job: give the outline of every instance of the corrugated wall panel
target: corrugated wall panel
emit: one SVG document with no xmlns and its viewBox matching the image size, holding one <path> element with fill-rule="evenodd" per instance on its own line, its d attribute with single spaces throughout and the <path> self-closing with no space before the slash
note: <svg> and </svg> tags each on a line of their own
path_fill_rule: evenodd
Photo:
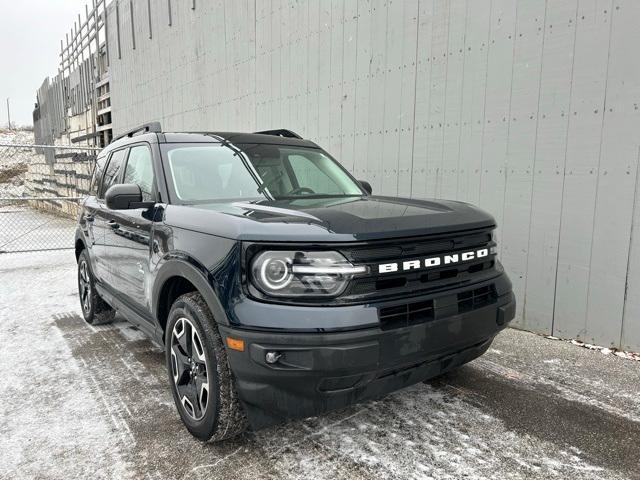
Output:
<svg viewBox="0 0 640 480">
<path fill-rule="evenodd" d="M 257 131 L 266 127 L 269 123 L 269 110 L 266 103 L 268 86 L 267 73 L 270 69 L 270 63 L 268 57 L 268 53 L 270 49 L 270 22 L 266 21 L 270 13 L 270 7 L 269 2 L 258 2 L 255 14 L 255 28 L 256 50 L 255 73 L 255 122 Z"/>
<path fill-rule="evenodd" d="M 402 3 L 402 19 L 403 25 L 401 30 L 402 42 L 402 49 L 400 97 L 400 110 L 398 144 L 397 156 L 398 160 L 397 168 L 398 168 L 396 188 L 397 195 L 407 197 L 411 196 L 411 181 L 415 116 L 416 110 L 416 89 L 418 53 L 417 44 L 419 13 L 419 0 L 407 0 Z"/>
<path fill-rule="evenodd" d="M 628 59 L 627 50 L 629 45 L 637 45 L 640 40 L 640 29 L 627 19 L 640 17 L 640 3 L 632 0 L 614 0 L 611 23 L 617 28 L 612 28 L 609 48 L 610 53 L 608 61 L 600 162 L 594 217 L 594 226 L 589 279 L 589 300 L 587 305 L 586 340 L 602 345 L 613 346 L 619 345 L 624 305 L 632 219 L 636 185 L 637 152 L 640 136 L 640 116 L 634 106 L 640 102 L 640 62 Z"/>
<path fill-rule="evenodd" d="M 568 117 L 570 103 L 575 40 L 576 36 L 575 23 L 577 12 L 577 0 L 561 2 L 547 1 L 545 20 L 542 27 L 544 32 L 537 118 L 535 152 L 527 262 L 528 266 L 524 298 L 517 299 L 523 303 L 524 315 L 516 322 L 520 327 L 547 334 L 553 333 L 553 325 L 559 236 L 563 196 Z"/>
<path fill-rule="evenodd" d="M 165 2 L 132 2 L 136 42 L 133 50 L 130 3 L 120 1 L 118 28 L 109 29 L 113 121 L 117 133 L 144 122 L 160 119 L 166 129 L 248 130 L 288 127 L 322 144 L 360 178 L 371 182 L 376 193 L 422 198 L 439 196 L 477 203 L 497 217 L 502 260 L 513 281 L 519 304 L 516 325 L 527 329 L 606 344 L 640 348 L 640 254 L 637 171 L 640 142 L 640 61 L 632 51 L 640 36 L 640 3 L 630 0 L 551 1 L 501 0 L 263 0 L 215 0 L 191 4 L 172 0 L 170 15 Z M 116 25 L 114 4 L 108 7 L 108 24 Z M 117 59 L 118 29 L 122 59 Z"/>
<path fill-rule="evenodd" d="M 621 348 L 636 351 L 640 351 L 640 146 L 638 149 L 638 161 L 636 169 L 636 180 L 634 209 L 630 250 L 627 267 L 627 277 L 626 298 L 620 344 Z"/>
<path fill-rule="evenodd" d="M 331 20 L 331 1 L 319 2 L 319 40 L 318 87 L 318 140 L 329 148 L 330 134 L 330 116 L 331 110 L 330 106 L 331 80 L 331 33 L 332 29 Z"/>
<path fill-rule="evenodd" d="M 358 0 L 344 0 L 343 25 L 343 60 L 342 85 L 343 95 L 342 102 L 341 131 L 342 139 L 340 152 L 334 152 L 340 157 L 343 164 L 348 170 L 353 171 L 355 154 L 355 127 L 356 89 L 358 72 L 357 68 L 358 48 L 357 38 L 358 34 Z"/>
<path fill-rule="evenodd" d="M 446 55 L 447 55 L 445 80 L 445 100 L 442 131 L 442 155 L 438 166 L 439 172 L 435 196 L 439 198 L 457 199 L 458 188 L 461 118 L 463 94 L 465 38 L 467 22 L 468 0 L 454 0 L 450 2 L 449 21 Z"/>
<path fill-rule="evenodd" d="M 280 75 L 278 80 L 279 88 L 279 93 L 277 99 L 280 106 L 280 116 L 278 122 L 279 127 L 285 119 L 293 119 L 292 110 L 293 80 L 292 75 L 297 74 L 292 71 L 292 43 L 295 32 L 295 26 L 291 24 L 291 20 L 292 0 L 283 0 L 279 2 L 280 8 L 277 14 L 277 21 L 280 27 L 280 42 L 279 49 Z"/>
<path fill-rule="evenodd" d="M 371 51 L 369 79 L 369 112 L 367 139 L 367 151 L 366 155 L 367 173 L 363 178 L 368 178 L 374 189 L 378 192 L 382 191 L 383 179 L 382 175 L 384 114 L 384 99 L 386 71 L 386 41 L 387 13 L 387 3 L 372 1 L 371 6 L 371 22 L 370 37 Z"/>
<path fill-rule="evenodd" d="M 419 18 L 417 38 L 417 61 L 414 122 L 413 135 L 412 172 L 410 193 L 412 197 L 423 198 L 426 194 L 426 184 L 428 149 L 429 118 L 431 85 L 431 70 L 434 59 L 432 45 L 432 38 L 434 18 L 434 0 L 421 0 L 419 6 Z"/>
<path fill-rule="evenodd" d="M 325 144 L 329 152 L 337 157 L 340 157 L 342 146 L 342 134 L 343 79 L 344 45 L 344 0 L 331 0 L 331 18 L 330 61 L 330 76 L 328 104 L 329 102 L 329 136 L 328 140 Z"/>
<path fill-rule="evenodd" d="M 528 265 L 529 235 L 530 226 L 534 160 L 535 152 L 542 52 L 544 35 L 545 2 L 534 2 L 520 1 L 517 5 L 517 12 L 514 49 L 509 114 L 509 128 L 505 167 L 505 176 L 506 180 L 503 204 L 502 237 L 502 258 L 513 284 L 514 291 L 519 299 L 525 299 L 526 273 Z M 516 315 L 517 319 L 522 319 L 525 301 L 518 302 Z"/>
<path fill-rule="evenodd" d="M 458 188 L 456 198 L 463 201 L 478 204 L 480 195 L 481 161 L 482 156 L 478 153 L 482 151 L 483 131 L 485 120 L 485 93 L 486 89 L 489 35 L 491 18 L 490 2 L 469 1 L 468 5 L 465 40 L 466 46 L 464 54 L 464 70 L 462 90 L 463 101 L 462 105 L 460 143 L 460 166 Z"/>
<path fill-rule="evenodd" d="M 443 149 L 444 118 L 446 105 L 446 80 L 448 56 L 448 35 L 450 6 L 449 2 L 436 2 L 434 4 L 434 17 L 431 33 L 431 65 L 429 85 L 429 105 L 427 125 L 427 145 L 426 168 L 425 176 L 422 180 L 424 184 L 424 196 L 434 198 L 441 180 L 441 172 Z"/>
<path fill-rule="evenodd" d="M 272 0 L 271 23 L 271 45 L 270 60 L 271 68 L 270 87 L 271 87 L 269 108 L 271 111 L 271 121 L 267 128 L 278 128 L 284 122 L 283 111 L 283 91 L 282 64 L 287 62 L 288 58 L 284 57 L 283 46 L 283 37 L 285 33 L 283 32 L 282 11 L 285 6 L 285 0 Z M 325 62 L 320 65 L 319 72 L 328 76 L 330 55 L 329 44 L 325 38 L 325 42 L 321 44 L 321 59 Z M 322 31 L 326 34 L 327 29 L 326 24 Z M 321 20 L 327 22 L 326 17 Z M 324 87 L 328 81 L 325 80 Z M 324 125 L 326 128 L 326 120 Z"/>
<path fill-rule="evenodd" d="M 402 33 L 404 25 L 402 15 L 403 11 L 402 2 L 389 1 L 387 10 L 386 43 L 385 51 L 386 61 L 384 76 L 385 80 L 384 89 L 383 121 L 382 150 L 382 187 L 380 191 L 383 195 L 397 196 L 397 181 L 391 181 L 398 179 L 398 152 L 399 128 L 401 113 L 402 85 L 402 57 L 403 37 Z"/>
<path fill-rule="evenodd" d="M 483 133 L 480 206 L 492 212 L 498 223 L 497 240 L 501 249 L 501 232 L 505 186 L 505 173 L 506 155 L 509 130 L 509 114 L 514 51 L 514 38 L 516 15 L 516 3 L 510 0 L 497 0 L 492 2 L 492 10 L 489 43 L 487 79 L 485 102 L 485 121 Z"/>
<path fill-rule="evenodd" d="M 557 277 L 556 307 L 554 331 L 557 335 L 585 339 L 589 276 L 595 203 L 602 136 L 602 123 L 607 71 L 608 48 L 611 29 L 611 0 L 606 0 L 596 3 L 580 3 L 576 17 L 575 42 L 571 88 L 571 105 L 566 111 L 568 123 L 565 170 Z"/>
<path fill-rule="evenodd" d="M 320 86 L 318 73 L 319 69 L 320 55 L 320 47 L 319 49 L 320 36 L 319 32 L 320 26 L 319 10 L 320 6 L 317 2 L 309 2 L 308 7 L 309 37 L 307 55 L 307 65 L 308 75 L 307 79 L 306 128 L 306 132 L 301 133 L 309 138 L 318 138 L 319 134 L 319 123 L 318 100 Z"/>
<path fill-rule="evenodd" d="M 354 126 L 354 161 L 353 172 L 356 177 L 362 179 L 368 178 L 367 171 L 368 160 L 367 155 L 367 148 L 369 124 L 369 100 L 371 59 L 371 45 L 370 41 L 371 29 L 370 0 L 358 0 L 357 13 L 358 11 L 356 43 L 357 43 L 355 96 L 356 100 Z"/>
</svg>

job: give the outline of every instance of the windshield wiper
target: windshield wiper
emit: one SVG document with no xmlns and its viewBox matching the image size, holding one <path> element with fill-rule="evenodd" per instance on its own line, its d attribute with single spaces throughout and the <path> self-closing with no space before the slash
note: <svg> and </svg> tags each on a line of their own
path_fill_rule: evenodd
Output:
<svg viewBox="0 0 640 480">
<path fill-rule="evenodd" d="M 339 198 L 358 197 L 362 197 L 362 194 L 308 194 L 306 195 L 290 195 L 274 196 L 274 200 L 289 200 L 308 199 L 331 198 Z"/>
<path fill-rule="evenodd" d="M 275 199 L 275 198 L 268 189 L 267 183 L 262 180 L 258 173 L 255 169 L 252 164 L 246 157 L 243 151 L 228 141 L 229 140 L 224 139 L 220 144 L 228 148 L 234 152 L 234 156 L 238 156 L 243 163 L 243 164 L 258 185 L 258 193 L 262 194 L 271 199 Z"/>
</svg>

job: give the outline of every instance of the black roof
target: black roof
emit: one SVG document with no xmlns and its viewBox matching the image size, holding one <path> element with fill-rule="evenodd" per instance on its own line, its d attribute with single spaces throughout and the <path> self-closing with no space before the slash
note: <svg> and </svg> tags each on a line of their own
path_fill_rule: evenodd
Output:
<svg viewBox="0 0 640 480">
<path fill-rule="evenodd" d="M 116 138 L 104 151 L 108 151 L 116 147 L 135 142 L 144 141 L 155 143 L 217 143 L 225 141 L 235 144 L 263 144 L 286 145 L 316 148 L 321 148 L 312 141 L 303 139 L 294 132 L 283 129 L 252 133 L 240 132 L 164 132 L 158 122 L 143 125 L 127 132 Z"/>
<path fill-rule="evenodd" d="M 158 135 L 160 143 L 177 143 L 196 142 L 201 143 L 226 141 L 236 144 L 247 144 L 256 143 L 263 144 L 286 145 L 310 147 L 315 148 L 320 148 L 317 144 L 309 140 L 292 137 L 286 137 L 268 134 L 255 133 L 233 132 L 164 132 Z"/>
</svg>

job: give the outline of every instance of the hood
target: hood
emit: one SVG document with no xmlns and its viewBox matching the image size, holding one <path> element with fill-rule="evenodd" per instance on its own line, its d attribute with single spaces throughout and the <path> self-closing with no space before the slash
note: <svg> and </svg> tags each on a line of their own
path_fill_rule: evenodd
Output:
<svg viewBox="0 0 640 480">
<path fill-rule="evenodd" d="M 492 216 L 467 203 L 443 200 L 420 200 L 390 197 L 367 196 L 340 198 L 306 198 L 271 201 L 264 200 L 211 203 L 186 206 L 169 205 L 165 212 L 165 221 L 167 225 L 240 240 L 269 241 L 333 242 L 384 239 L 435 234 L 496 226 Z"/>
</svg>

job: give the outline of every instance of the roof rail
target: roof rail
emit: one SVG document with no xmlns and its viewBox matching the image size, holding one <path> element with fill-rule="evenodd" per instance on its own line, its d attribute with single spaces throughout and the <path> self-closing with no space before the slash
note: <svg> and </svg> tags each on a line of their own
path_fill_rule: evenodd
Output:
<svg viewBox="0 0 640 480">
<path fill-rule="evenodd" d="M 302 139 L 302 137 L 296 133 L 290 130 L 286 129 L 277 129 L 273 130 L 268 130 L 264 131 L 254 132 L 256 134 L 261 134 L 277 136 L 291 138 L 295 138 Z"/>
<path fill-rule="evenodd" d="M 144 124 L 126 132 L 113 139 L 112 142 L 114 142 L 122 138 L 127 137 L 133 137 L 135 134 L 143 132 L 143 133 L 152 132 L 158 133 L 163 131 L 160 122 L 149 122 L 151 123 Z"/>
</svg>

